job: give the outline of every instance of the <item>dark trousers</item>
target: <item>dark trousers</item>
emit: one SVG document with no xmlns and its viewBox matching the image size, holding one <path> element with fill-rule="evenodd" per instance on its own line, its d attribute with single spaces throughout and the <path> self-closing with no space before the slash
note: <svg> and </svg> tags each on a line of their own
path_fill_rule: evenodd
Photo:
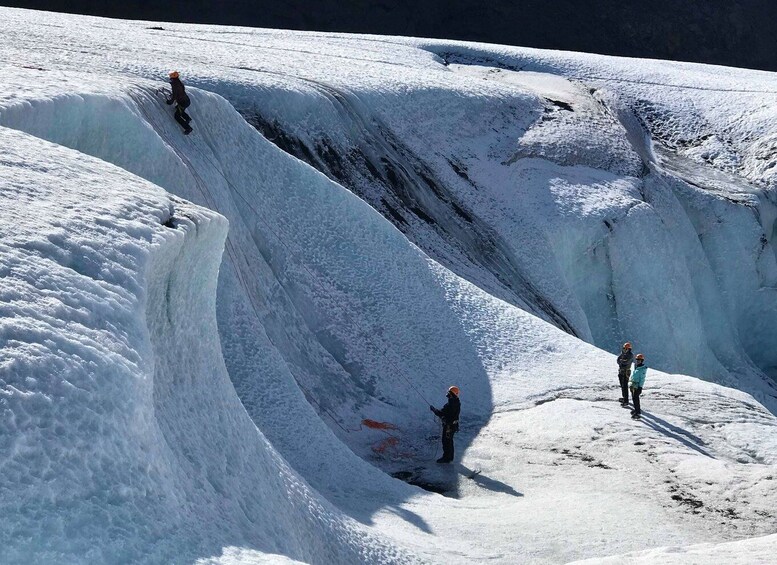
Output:
<svg viewBox="0 0 777 565">
<path fill-rule="evenodd" d="M 454 444 L 453 440 L 454 432 L 451 426 L 444 425 L 442 431 L 442 440 L 443 452 L 442 459 L 448 461 L 452 461 L 454 457 Z"/>
<path fill-rule="evenodd" d="M 631 388 L 632 399 L 634 407 L 635 414 L 641 414 L 640 405 L 640 397 L 642 390 L 641 386 L 640 388 Z"/>
<path fill-rule="evenodd" d="M 631 369 L 626 368 L 624 369 L 620 369 L 618 375 L 622 393 L 622 399 L 627 403 L 629 399 L 629 388 L 628 384 L 631 373 Z"/>
<path fill-rule="evenodd" d="M 183 106 L 177 103 L 175 113 L 175 120 L 185 129 L 190 129 L 189 122 L 191 121 L 191 117 L 185 111 L 187 106 Z"/>
</svg>

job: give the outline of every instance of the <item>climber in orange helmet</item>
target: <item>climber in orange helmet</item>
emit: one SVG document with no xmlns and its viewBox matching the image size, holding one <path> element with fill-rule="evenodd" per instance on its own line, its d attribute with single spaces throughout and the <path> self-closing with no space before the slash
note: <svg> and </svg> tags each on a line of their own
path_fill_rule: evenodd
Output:
<svg viewBox="0 0 777 565">
<path fill-rule="evenodd" d="M 448 400 L 444 407 L 440 411 L 430 404 L 430 410 L 442 420 L 442 438 L 443 454 L 441 458 L 437 459 L 437 463 L 449 463 L 453 461 L 454 455 L 454 448 L 453 437 L 459 428 L 459 417 L 460 411 L 459 388 L 456 386 L 450 386 L 446 395 Z"/>
<path fill-rule="evenodd" d="M 189 124 L 191 117 L 184 111 L 190 106 L 190 100 L 185 91 L 184 85 L 180 78 L 178 71 L 170 71 L 169 76 L 172 92 L 171 97 L 165 101 L 169 105 L 176 104 L 175 119 L 184 129 L 184 134 L 187 135 L 193 131 Z"/>
</svg>

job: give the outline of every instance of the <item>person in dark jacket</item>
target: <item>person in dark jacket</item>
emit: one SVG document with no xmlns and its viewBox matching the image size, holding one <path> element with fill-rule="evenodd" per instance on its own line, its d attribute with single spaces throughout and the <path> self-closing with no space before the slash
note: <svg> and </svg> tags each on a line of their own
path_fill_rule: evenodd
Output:
<svg viewBox="0 0 777 565">
<path fill-rule="evenodd" d="M 629 378 L 631 375 L 631 368 L 633 360 L 633 355 L 631 343 L 627 342 L 623 346 L 621 354 L 617 358 L 618 368 L 619 366 L 618 375 L 622 395 L 620 401 L 623 406 L 627 406 L 629 401 Z"/>
<path fill-rule="evenodd" d="M 175 119 L 184 129 L 184 134 L 187 135 L 193 131 L 189 124 L 191 117 L 184 111 L 190 106 L 190 100 L 185 91 L 184 85 L 180 79 L 178 71 L 171 71 L 169 75 L 172 92 L 171 98 L 166 100 L 168 105 L 176 103 Z"/>
<path fill-rule="evenodd" d="M 443 454 L 441 458 L 437 459 L 437 463 L 449 463 L 453 461 L 454 457 L 454 449 L 453 436 L 458 430 L 458 423 L 460 411 L 459 388 L 455 386 L 451 386 L 448 390 L 447 395 L 448 400 L 444 407 L 440 410 L 430 405 L 430 410 L 442 420 L 442 438 Z"/>
</svg>

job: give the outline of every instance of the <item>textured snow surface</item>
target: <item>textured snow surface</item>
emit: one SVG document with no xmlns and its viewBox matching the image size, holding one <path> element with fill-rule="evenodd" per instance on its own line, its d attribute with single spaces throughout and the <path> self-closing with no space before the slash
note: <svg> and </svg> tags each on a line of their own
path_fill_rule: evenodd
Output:
<svg viewBox="0 0 777 565">
<path fill-rule="evenodd" d="M 777 395 L 777 315 L 776 77 L 769 73 L 461 43 L 117 21 L 0 9 L 0 298 L 0 561 L 11 563 L 223 563 L 564 562 L 591 558 L 614 562 L 768 562 L 777 526 Z M 614 355 L 626 338 L 647 355 L 649 367 L 640 422 L 619 406 Z M 461 387 L 463 408 L 455 465 L 437 467 L 439 428 L 428 409 L 454 383 Z M 172 67 L 181 71 L 192 101 L 193 134 L 185 138 L 158 90 Z M 361 424 L 365 418 L 392 425 L 384 432 Z"/>
<path fill-rule="evenodd" d="M 777 534 L 763 537 L 719 544 L 702 544 L 685 547 L 669 547 L 661 548 L 619 556 L 574 562 L 579 565 L 585 564 L 590 565 L 598 564 L 609 565 L 624 563 L 635 564 L 644 564 L 661 563 L 670 565 L 694 563 L 700 564 L 714 562 L 732 564 L 770 563 L 774 561 L 774 549 L 777 542 Z"/>
<path fill-rule="evenodd" d="M 172 562 L 220 552 L 225 541 L 324 561 L 390 559 L 398 553 L 374 543 L 354 522 L 344 519 L 291 471 L 249 419 L 234 392 L 223 364 L 215 319 L 216 280 L 227 223 L 223 217 L 175 199 L 156 186 L 104 162 L 5 128 L 2 137 L 2 233 L 3 249 L 2 352 L 3 452 L 2 471 L 3 561 Z"/>
</svg>

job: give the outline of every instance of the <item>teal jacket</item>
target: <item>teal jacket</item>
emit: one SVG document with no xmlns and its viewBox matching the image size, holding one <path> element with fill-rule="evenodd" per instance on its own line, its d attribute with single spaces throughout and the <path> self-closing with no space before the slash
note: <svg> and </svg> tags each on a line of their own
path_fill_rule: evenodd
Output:
<svg viewBox="0 0 777 565">
<path fill-rule="evenodd" d="M 629 383 L 629 388 L 643 388 L 646 376 L 647 367 L 644 364 L 639 366 L 635 366 L 633 373 L 630 378 Z"/>
</svg>

